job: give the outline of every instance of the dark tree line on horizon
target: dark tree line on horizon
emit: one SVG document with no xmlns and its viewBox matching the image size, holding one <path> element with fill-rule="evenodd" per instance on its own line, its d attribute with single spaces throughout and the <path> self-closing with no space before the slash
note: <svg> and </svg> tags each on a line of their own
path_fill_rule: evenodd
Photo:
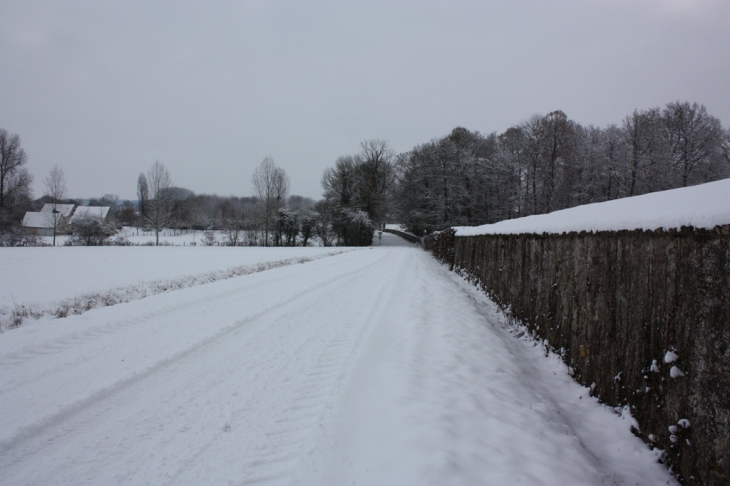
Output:
<svg viewBox="0 0 730 486">
<path fill-rule="evenodd" d="M 87 205 L 110 206 L 118 224 L 159 230 L 166 228 L 221 231 L 225 235 L 221 245 L 305 245 L 315 238 L 323 245 L 371 245 L 374 230 L 387 222 L 399 223 L 419 236 L 454 226 L 480 225 L 530 215 L 548 213 L 570 207 L 703 183 L 730 177 L 730 131 L 698 103 L 672 102 L 661 108 L 634 111 L 620 122 L 606 127 L 584 126 L 570 119 L 561 111 L 534 115 L 500 133 L 482 134 L 459 126 L 444 137 L 414 147 L 411 151 L 396 154 L 384 140 L 364 140 L 356 154 L 339 157 L 322 175 L 323 199 L 317 202 L 310 198 L 289 194 L 289 177 L 267 156 L 252 178 L 253 196 L 246 197 L 200 194 L 174 185 L 164 165 L 157 162 L 137 180 L 138 201 L 122 201 L 112 194 L 88 201 Z M 50 197 L 32 200 L 32 180 L 19 136 L 0 130 L 0 244 L 12 244 L 22 232 L 20 221 L 26 210 L 39 210 Z"/>
<path fill-rule="evenodd" d="M 730 131 L 724 129 L 718 119 L 708 114 L 705 107 L 696 103 L 672 102 L 662 109 L 636 110 L 619 124 L 603 128 L 582 125 L 569 119 L 562 111 L 533 116 L 498 135 L 494 133 L 485 135 L 459 127 L 443 138 L 415 147 L 412 151 L 399 155 L 395 163 L 396 183 L 392 193 L 394 218 L 416 234 L 423 234 L 453 226 L 486 224 L 529 215 L 548 213 L 570 207 L 698 184 L 730 177 Z"/>
</svg>

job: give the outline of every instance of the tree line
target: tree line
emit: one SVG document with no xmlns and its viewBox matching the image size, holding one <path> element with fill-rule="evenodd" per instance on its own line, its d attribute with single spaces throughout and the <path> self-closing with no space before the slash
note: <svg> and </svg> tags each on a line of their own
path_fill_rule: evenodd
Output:
<svg viewBox="0 0 730 486">
<path fill-rule="evenodd" d="M 584 126 L 570 119 L 561 111 L 533 116 L 501 133 L 482 134 L 458 127 L 445 137 L 418 146 L 409 152 L 399 155 L 395 163 L 396 181 L 392 194 L 395 219 L 419 235 L 453 226 L 486 224 L 524 216 L 547 213 L 575 206 L 692 185 L 730 177 L 730 131 L 724 129 L 718 119 L 708 114 L 705 107 L 696 103 L 673 102 L 660 109 L 636 110 L 619 124 L 605 127 Z"/>
<path fill-rule="evenodd" d="M 128 219 L 122 216 L 124 224 L 146 227 L 155 231 L 157 244 L 160 231 L 165 228 L 203 230 L 219 230 L 223 235 L 223 240 L 216 243 L 234 246 L 293 246 L 297 244 L 307 245 L 313 233 L 311 209 L 315 203 L 313 199 L 289 194 L 290 180 L 283 168 L 277 167 L 271 157 L 266 157 L 256 169 L 252 177 L 253 197 L 243 197 L 196 194 L 191 190 L 175 186 L 168 170 L 161 162 L 156 162 L 148 172 L 139 174 L 137 186 L 139 212 L 128 211 Z M 213 243 L 212 235 L 206 241 Z"/>
<path fill-rule="evenodd" d="M 174 185 L 168 169 L 159 161 L 137 179 L 137 202 L 121 201 L 113 194 L 89 201 L 89 205 L 110 205 L 118 223 L 154 230 L 157 236 L 163 228 L 218 230 L 224 234 L 222 244 L 261 246 L 307 245 L 313 238 L 323 245 L 370 245 L 375 230 L 387 221 L 399 223 L 418 236 L 453 226 L 486 224 L 529 215 L 542 214 L 579 205 L 677 188 L 730 177 L 730 132 L 701 104 L 677 101 L 660 108 L 634 111 L 619 123 L 601 127 L 581 125 L 559 110 L 544 115 L 536 114 L 500 133 L 483 134 L 457 126 L 450 134 L 396 155 L 385 140 L 363 140 L 357 153 L 340 157 L 322 174 L 323 197 L 320 201 L 289 194 L 290 178 L 269 156 L 253 172 L 250 197 L 201 194 Z M 32 202 L 31 181 L 19 136 L 0 129 L 0 234 L 17 233 L 24 212 L 45 202 L 60 203 L 65 201 L 65 186 L 50 190 L 50 184 L 64 175 L 56 166 L 47 177 L 44 197 Z"/>
</svg>

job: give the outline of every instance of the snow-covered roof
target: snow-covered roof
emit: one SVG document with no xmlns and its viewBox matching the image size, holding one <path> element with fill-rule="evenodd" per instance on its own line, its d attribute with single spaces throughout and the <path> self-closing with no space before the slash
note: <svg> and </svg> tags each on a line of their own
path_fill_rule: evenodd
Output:
<svg viewBox="0 0 730 486">
<path fill-rule="evenodd" d="M 109 214 L 110 207 L 106 206 L 78 206 L 76 210 L 71 218 L 70 222 L 72 223 L 77 219 L 89 216 L 96 217 L 103 219 Z"/>
<path fill-rule="evenodd" d="M 534 234 L 549 233 L 556 234 L 581 231 L 594 232 L 602 231 L 676 229 L 686 226 L 702 229 L 711 229 L 717 226 L 730 224 L 730 178 L 695 186 L 652 193 L 644 195 L 585 205 L 554 212 L 549 214 L 530 216 L 477 227 L 456 227 L 456 235 L 467 236 L 487 234 Z"/>
<path fill-rule="evenodd" d="M 26 212 L 24 217 L 22 221 L 22 226 L 32 228 L 53 228 L 53 223 L 49 221 L 47 213 L 37 212 Z"/>
<path fill-rule="evenodd" d="M 68 217 L 72 213 L 75 206 L 74 204 L 56 204 L 55 208 L 59 213 L 62 217 Z M 51 213 L 54 208 L 54 204 L 46 203 L 41 210 L 41 213 Z"/>
</svg>

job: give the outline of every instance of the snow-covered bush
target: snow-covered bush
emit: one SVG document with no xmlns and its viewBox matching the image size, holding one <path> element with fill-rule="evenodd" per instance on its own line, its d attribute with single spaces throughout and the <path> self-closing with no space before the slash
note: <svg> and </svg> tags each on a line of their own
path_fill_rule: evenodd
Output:
<svg viewBox="0 0 730 486">
<path fill-rule="evenodd" d="M 42 244 L 40 239 L 36 235 L 32 234 L 25 229 L 19 226 L 11 226 L 6 231 L 0 232 L 0 247 L 20 247 L 41 246 Z"/>
<path fill-rule="evenodd" d="M 132 246 L 132 244 L 126 237 L 122 236 L 117 236 L 117 237 L 108 241 L 111 246 Z"/>
<path fill-rule="evenodd" d="M 71 225 L 73 237 L 68 242 L 68 244 L 78 246 L 102 246 L 108 238 L 115 233 L 113 226 L 97 216 L 89 214 L 75 219 Z"/>
<path fill-rule="evenodd" d="M 310 210 L 302 210 L 299 217 L 300 221 L 300 232 L 302 240 L 302 246 L 307 246 L 309 240 L 313 235 L 315 231 L 316 227 L 318 214 L 314 211 Z"/>
<path fill-rule="evenodd" d="M 205 246 L 212 246 L 216 245 L 217 241 L 216 236 L 214 231 L 208 230 L 206 231 L 205 231 L 203 235 L 202 244 Z"/>
<path fill-rule="evenodd" d="M 342 209 L 336 222 L 335 229 L 338 235 L 340 241 L 340 245 L 349 246 L 369 246 L 372 242 L 375 226 L 369 217 L 364 211 L 357 209 Z"/>
<path fill-rule="evenodd" d="M 299 233 L 299 229 L 298 212 L 288 208 L 280 208 L 277 214 L 277 224 L 275 236 L 275 246 L 296 246 L 296 238 Z"/>
</svg>

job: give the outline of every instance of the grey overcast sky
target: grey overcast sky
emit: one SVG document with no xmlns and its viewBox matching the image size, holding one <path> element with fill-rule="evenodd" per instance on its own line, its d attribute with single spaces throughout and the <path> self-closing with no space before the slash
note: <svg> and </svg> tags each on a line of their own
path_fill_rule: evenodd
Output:
<svg viewBox="0 0 730 486">
<path fill-rule="evenodd" d="M 202 193 L 250 196 L 252 172 L 267 154 L 291 176 L 291 193 L 320 198 L 320 174 L 340 156 L 357 153 L 362 139 L 385 138 L 398 153 L 447 134 L 457 125 L 485 133 L 500 132 L 532 115 L 559 109 L 581 124 L 605 125 L 619 122 L 636 108 L 650 108 L 678 100 L 701 103 L 728 128 L 730 124 L 730 1 L 724 0 L 342 1 L 67 1 L 3 0 L 0 10 L 0 127 L 20 135 L 35 179 L 35 197 L 42 195 L 44 178 L 55 163 L 65 170 L 70 197 L 97 197 L 107 193 L 136 199 L 136 177 L 158 159 L 168 166 L 175 184 Z"/>
</svg>

